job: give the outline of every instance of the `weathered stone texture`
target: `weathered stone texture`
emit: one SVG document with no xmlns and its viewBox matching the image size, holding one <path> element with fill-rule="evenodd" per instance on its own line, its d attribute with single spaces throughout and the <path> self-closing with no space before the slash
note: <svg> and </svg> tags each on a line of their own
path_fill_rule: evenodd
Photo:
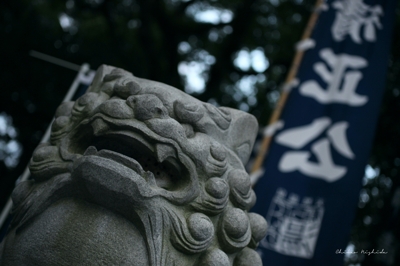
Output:
<svg viewBox="0 0 400 266">
<path fill-rule="evenodd" d="M 261 216 L 247 211 L 254 205 L 256 199 L 243 164 L 248 161 L 258 127 L 255 117 L 240 111 L 201 102 L 186 94 L 167 85 L 134 77 L 131 73 L 109 66 L 101 66 L 87 93 L 74 102 L 63 103 L 58 109 L 52 126 L 51 141 L 38 147 L 33 154 L 30 169 L 34 179 L 19 184 L 13 193 L 14 219 L 2 247 L 0 265 L 185 265 L 252 266 L 263 265 L 254 249 L 266 233 L 266 222 Z"/>
</svg>

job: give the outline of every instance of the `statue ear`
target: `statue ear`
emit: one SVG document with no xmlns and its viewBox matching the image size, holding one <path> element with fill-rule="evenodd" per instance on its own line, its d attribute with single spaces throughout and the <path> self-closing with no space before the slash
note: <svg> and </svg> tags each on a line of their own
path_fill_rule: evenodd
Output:
<svg viewBox="0 0 400 266">
<path fill-rule="evenodd" d="M 253 115 L 237 110 L 224 107 L 219 107 L 222 109 L 229 110 L 232 115 L 232 122 L 231 126 L 229 130 L 228 142 L 229 142 L 228 146 L 238 155 L 243 164 L 246 164 L 249 159 L 257 134 L 258 130 L 258 123 L 256 119 Z"/>
<path fill-rule="evenodd" d="M 88 92 L 98 92 L 101 86 L 101 82 L 102 83 L 105 76 L 106 75 L 111 73 L 116 68 L 111 66 L 106 65 L 102 64 L 97 70 L 94 78 L 91 85 L 88 89 Z"/>
</svg>

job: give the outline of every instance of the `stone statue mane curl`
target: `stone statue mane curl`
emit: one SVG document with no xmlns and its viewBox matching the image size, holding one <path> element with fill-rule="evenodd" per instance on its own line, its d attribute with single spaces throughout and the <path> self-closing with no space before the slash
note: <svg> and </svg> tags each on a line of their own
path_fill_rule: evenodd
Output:
<svg viewBox="0 0 400 266">
<path fill-rule="evenodd" d="M 101 66 L 87 93 L 74 102 L 64 102 L 57 110 L 51 133 L 51 142 L 38 146 L 31 160 L 30 168 L 33 179 L 19 184 L 13 193 L 14 218 L 7 235 L 0 248 L 0 265 L 148 265 L 167 266 L 216 265 L 223 266 L 262 265 L 261 259 L 254 249 L 266 233 L 266 221 L 260 215 L 247 212 L 254 204 L 256 199 L 243 164 L 247 162 L 253 145 L 258 126 L 255 117 L 240 111 L 203 103 L 180 91 L 164 84 L 134 77 L 131 73 L 109 66 Z"/>
</svg>

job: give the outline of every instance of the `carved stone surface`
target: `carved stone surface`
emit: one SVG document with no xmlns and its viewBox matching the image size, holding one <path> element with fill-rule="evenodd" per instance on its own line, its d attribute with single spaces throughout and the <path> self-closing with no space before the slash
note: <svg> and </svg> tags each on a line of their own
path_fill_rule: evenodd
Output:
<svg viewBox="0 0 400 266">
<path fill-rule="evenodd" d="M 176 89 L 164 84 L 134 77 L 131 73 L 109 66 L 101 66 L 87 93 L 74 102 L 65 102 L 58 108 L 52 128 L 50 143 L 39 146 L 35 151 L 31 160 L 30 169 L 34 179 L 19 184 L 13 193 L 14 217 L 6 238 L 0 246 L 0 265 L 141 265 L 174 266 L 185 265 L 252 266 L 263 265 L 254 249 L 266 233 L 266 222 L 263 217 L 247 211 L 254 205 L 256 199 L 243 164 L 248 160 L 258 128 L 255 117 L 240 111 L 203 103 Z"/>
</svg>

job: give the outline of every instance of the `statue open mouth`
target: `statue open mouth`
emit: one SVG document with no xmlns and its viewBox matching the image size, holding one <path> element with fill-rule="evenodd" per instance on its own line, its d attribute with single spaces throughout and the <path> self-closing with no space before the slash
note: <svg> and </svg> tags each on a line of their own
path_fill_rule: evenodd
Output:
<svg viewBox="0 0 400 266">
<path fill-rule="evenodd" d="M 73 162 L 72 178 L 79 183 L 84 182 L 86 187 L 96 187 L 104 191 L 113 191 L 124 194 L 128 197 L 139 194 L 144 198 L 151 198 L 159 195 L 174 202 L 185 202 L 196 196 L 193 190 L 196 184 L 194 181 L 197 177 L 194 164 L 188 156 L 179 151 L 180 147 L 171 139 L 163 138 L 148 128 L 145 123 L 134 120 L 112 120 L 103 114 L 96 114 L 90 119 L 85 121 L 62 143 L 61 156 L 65 159 L 70 158 Z"/>
<path fill-rule="evenodd" d="M 155 179 L 157 186 L 169 190 L 175 190 L 185 176 L 185 168 L 176 157 L 176 153 L 173 147 L 168 144 L 157 144 L 153 145 L 148 142 L 142 137 L 132 132 L 127 133 L 111 133 L 98 137 L 93 138 L 91 145 L 85 150 L 84 156 L 97 156 L 109 159 L 121 164 L 133 170 L 143 177 L 151 175 L 151 179 Z"/>
<path fill-rule="evenodd" d="M 116 119 L 100 111 L 93 114 L 92 117 L 81 122 L 61 144 L 61 155 L 64 160 L 75 161 L 81 157 L 90 156 L 96 156 L 106 158 L 121 164 L 133 170 L 142 176 L 146 173 L 153 175 L 158 187 L 171 191 L 182 188 L 182 183 L 187 184 L 190 179 L 190 159 L 178 155 L 181 148 L 177 144 L 174 140 L 165 138 L 154 132 L 142 121 L 135 119 Z"/>
</svg>

